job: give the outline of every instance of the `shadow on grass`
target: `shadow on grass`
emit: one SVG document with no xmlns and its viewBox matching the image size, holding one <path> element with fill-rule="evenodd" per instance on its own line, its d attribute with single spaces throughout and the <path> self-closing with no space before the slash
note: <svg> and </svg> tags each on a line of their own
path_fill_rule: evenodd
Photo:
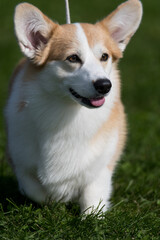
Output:
<svg viewBox="0 0 160 240">
<path fill-rule="evenodd" d="M 34 202 L 21 194 L 19 191 L 18 186 L 18 184 L 15 177 L 13 176 L 0 176 L 0 204 L 2 205 L 4 213 L 10 210 L 13 206 L 17 207 L 22 206 L 28 206 L 32 205 L 34 209 L 42 208 L 45 206 Z M 66 204 L 62 203 L 66 210 L 67 211 L 71 214 L 75 216 L 79 216 L 80 214 L 80 208 L 78 204 L 69 202 L 69 203 Z M 48 203 L 48 207 L 56 206 L 57 205 L 61 205 L 61 203 L 57 203 L 53 202 L 49 204 Z"/>
<path fill-rule="evenodd" d="M 22 205 L 29 205 L 32 203 L 35 207 L 39 206 L 37 204 L 28 199 L 19 192 L 18 185 L 16 179 L 15 180 L 14 176 L 0 176 L 0 203 L 2 204 L 3 208 L 4 211 L 8 211 L 10 209 L 10 205 L 12 202 L 16 204 L 15 205 L 19 206 Z"/>
</svg>

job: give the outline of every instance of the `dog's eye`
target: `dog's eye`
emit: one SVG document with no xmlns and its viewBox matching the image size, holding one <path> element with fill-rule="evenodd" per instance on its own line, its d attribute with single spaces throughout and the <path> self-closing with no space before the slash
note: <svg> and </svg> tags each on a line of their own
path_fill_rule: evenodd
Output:
<svg viewBox="0 0 160 240">
<path fill-rule="evenodd" d="M 81 59 L 75 54 L 70 56 L 69 56 L 65 59 L 72 63 L 82 63 Z"/>
<path fill-rule="evenodd" d="M 100 60 L 103 61 L 107 61 L 109 57 L 110 56 L 106 53 L 103 53 Z"/>
</svg>

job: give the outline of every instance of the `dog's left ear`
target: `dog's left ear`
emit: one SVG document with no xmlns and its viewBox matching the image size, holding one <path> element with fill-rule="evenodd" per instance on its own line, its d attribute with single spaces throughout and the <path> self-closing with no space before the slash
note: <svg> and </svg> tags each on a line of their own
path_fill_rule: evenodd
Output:
<svg viewBox="0 0 160 240">
<path fill-rule="evenodd" d="M 100 22 L 109 32 L 115 42 L 118 43 L 119 48 L 123 51 L 131 38 L 138 28 L 140 24 L 143 10 L 142 9 L 142 5 L 140 1 L 138 0 L 129 0 L 118 6 L 119 7 L 108 16 Z"/>
</svg>

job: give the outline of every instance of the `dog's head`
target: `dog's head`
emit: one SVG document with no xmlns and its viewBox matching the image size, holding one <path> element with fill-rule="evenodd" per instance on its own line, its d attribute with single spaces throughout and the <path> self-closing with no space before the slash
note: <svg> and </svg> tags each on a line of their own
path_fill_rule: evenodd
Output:
<svg viewBox="0 0 160 240">
<path fill-rule="evenodd" d="M 20 4 L 16 7 L 15 16 L 15 29 L 19 44 L 23 53 L 30 59 L 35 67 L 39 66 L 41 74 L 39 74 L 42 85 L 49 92 L 55 91 L 78 103 L 87 107 L 94 108 L 102 106 L 105 102 L 105 98 L 111 90 L 113 83 L 111 77 L 113 65 L 121 57 L 124 50 L 130 39 L 137 29 L 140 23 L 142 15 L 142 6 L 139 0 L 129 0 L 122 4 L 113 12 L 107 17 L 93 25 L 82 23 L 60 25 L 52 21 L 47 17 L 38 9 L 32 5 L 25 3 Z"/>
</svg>

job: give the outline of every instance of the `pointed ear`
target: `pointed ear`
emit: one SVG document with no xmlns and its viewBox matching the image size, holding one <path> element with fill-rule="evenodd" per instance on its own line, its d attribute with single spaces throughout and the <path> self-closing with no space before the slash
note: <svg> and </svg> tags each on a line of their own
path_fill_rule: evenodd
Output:
<svg viewBox="0 0 160 240">
<path fill-rule="evenodd" d="M 30 4 L 26 3 L 22 3 L 17 6 L 15 12 L 14 20 L 15 26 L 15 30 L 18 41 L 21 49 L 23 53 L 35 63 L 38 65 L 44 64 L 43 63 L 47 57 L 47 49 L 49 41 L 54 30 L 57 24 L 54 23 L 49 19 L 37 8 Z"/>
<path fill-rule="evenodd" d="M 123 51 L 131 38 L 138 28 L 141 21 L 142 15 L 142 5 L 140 1 L 138 0 L 129 0 L 118 6 L 118 8 L 114 11 L 107 17 L 100 22 L 102 25 L 106 27 L 114 41 L 119 44 L 118 45 L 122 52 Z"/>
</svg>

